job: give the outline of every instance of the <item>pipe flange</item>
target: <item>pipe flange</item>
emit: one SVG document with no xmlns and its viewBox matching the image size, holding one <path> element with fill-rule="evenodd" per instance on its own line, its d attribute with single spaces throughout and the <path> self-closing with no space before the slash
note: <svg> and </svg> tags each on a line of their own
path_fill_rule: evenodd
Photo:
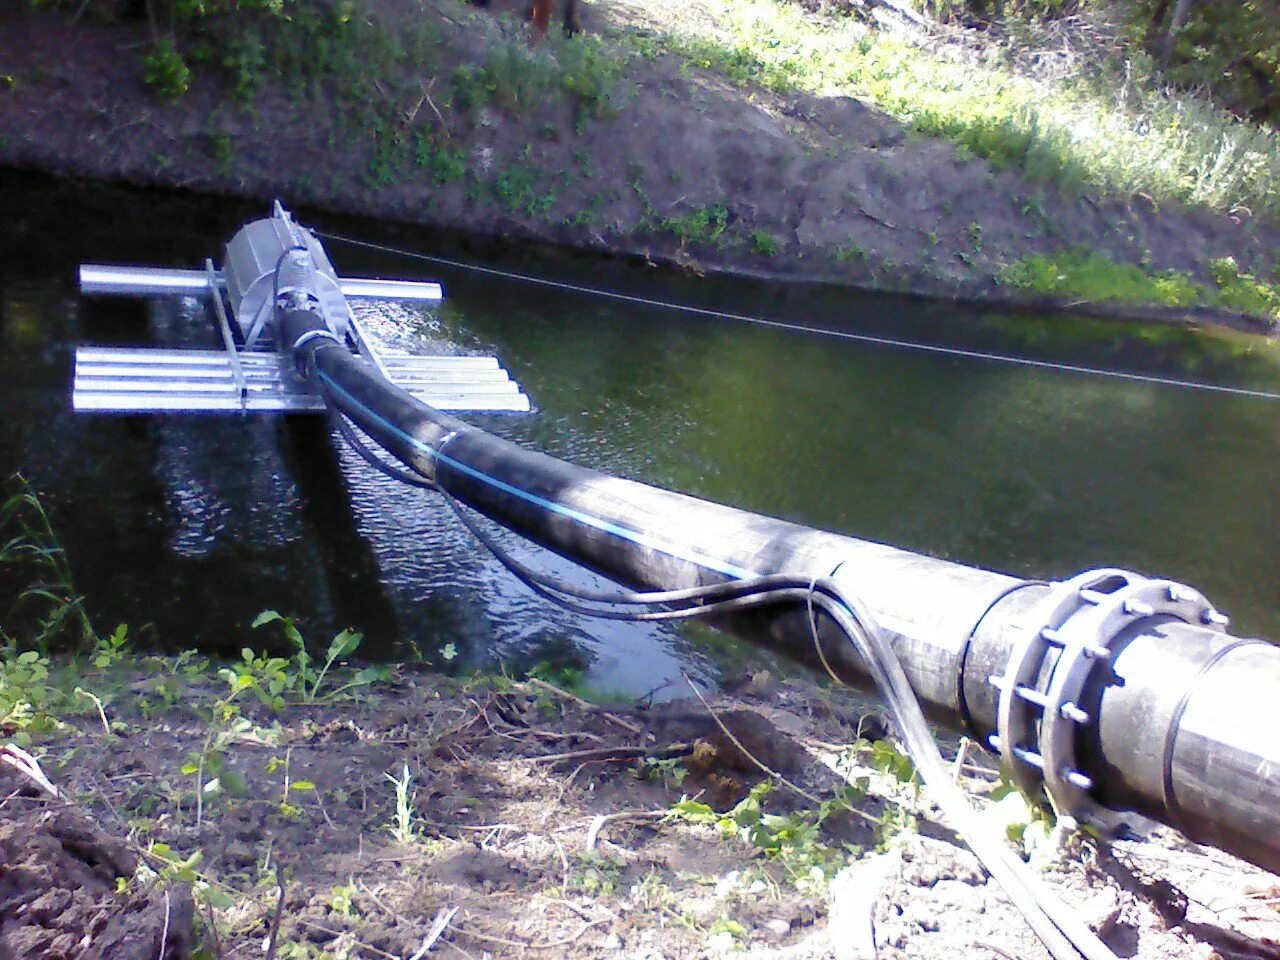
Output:
<svg viewBox="0 0 1280 960">
<path fill-rule="evenodd" d="M 987 739 L 991 748 L 999 754 L 1009 775 L 1017 787 L 1029 796 L 1037 795 L 1043 781 L 1038 728 L 1044 701 L 1040 688 L 1040 679 L 1046 660 L 1062 647 L 1061 629 L 1076 613 L 1090 605 L 1085 597 L 1099 588 L 1117 584 L 1126 585 L 1138 579 L 1137 575 L 1118 569 L 1105 568 L 1085 572 L 1053 586 L 1031 613 L 1028 627 L 1012 648 L 1004 675 L 991 676 L 988 681 L 999 690 L 997 709 L 997 732 Z"/>
<path fill-rule="evenodd" d="M 1118 814 L 1098 804 L 1092 797 L 1093 780 L 1077 766 L 1075 747 L 1079 730 L 1096 719 L 1079 706 L 1079 699 L 1092 674 L 1110 662 L 1115 640 L 1132 624 L 1158 615 L 1223 631 L 1226 621 L 1197 590 L 1171 581 L 1131 577 L 1121 588 L 1103 592 L 1084 587 L 1079 594 L 1087 606 L 1076 611 L 1058 632 L 1064 644 L 1042 694 L 1038 742 L 1044 787 L 1060 818 L 1072 818 L 1103 830 L 1112 830 L 1118 823 Z"/>
</svg>

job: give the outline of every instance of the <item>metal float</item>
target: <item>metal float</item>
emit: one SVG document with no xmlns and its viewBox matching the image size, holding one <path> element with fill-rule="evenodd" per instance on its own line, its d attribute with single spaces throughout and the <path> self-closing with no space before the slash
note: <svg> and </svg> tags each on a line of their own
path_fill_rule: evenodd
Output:
<svg viewBox="0 0 1280 960">
<path fill-rule="evenodd" d="M 207 300 L 223 349 L 217 350 L 99 347 L 79 347 L 76 352 L 72 402 L 76 410 L 108 412 L 318 412 L 325 410 L 324 398 L 294 371 L 272 346 L 270 334 L 277 297 L 290 292 L 278 285 L 278 269 L 290 255 L 305 257 L 312 266 L 308 281 L 317 304 L 334 332 L 359 355 L 369 360 L 391 383 L 440 410 L 527 412 L 529 399 L 493 356 L 417 355 L 378 349 L 350 308 L 349 300 L 401 300 L 436 305 L 444 296 L 439 283 L 338 277 L 319 241 L 277 202 L 270 217 L 248 223 L 226 244 L 221 271 L 208 259 L 203 270 L 82 265 L 79 278 L 81 292 L 87 295 L 144 297 L 183 296 Z"/>
<path fill-rule="evenodd" d="M 85 292 L 209 296 L 226 350 L 219 352 L 81 349 L 77 356 L 75 406 L 87 410 L 319 410 L 330 404 L 415 474 L 495 521 L 622 584 L 666 591 L 781 576 L 830 582 L 871 609 L 920 703 L 934 718 L 989 745 L 1028 794 L 1046 793 L 1061 815 L 1106 830 L 1118 829 L 1123 811 L 1137 812 L 1270 870 L 1280 870 L 1280 647 L 1226 633 L 1227 621 L 1200 593 L 1184 585 L 1116 569 L 1090 571 L 1060 583 L 1023 580 L 809 528 L 591 471 L 514 445 L 441 411 L 452 409 L 528 409 L 528 400 L 513 384 L 504 394 L 486 392 L 510 380 L 493 359 L 413 358 L 378 353 L 347 307 L 349 297 L 390 295 L 438 300 L 438 287 L 338 279 L 317 240 L 277 205 L 271 218 L 248 225 L 229 242 L 222 271 L 188 272 L 84 268 Z M 853 680 L 866 677 L 868 666 L 831 621 L 823 623 L 816 644 L 805 602 L 791 602 L 722 617 L 716 625 Z"/>
</svg>

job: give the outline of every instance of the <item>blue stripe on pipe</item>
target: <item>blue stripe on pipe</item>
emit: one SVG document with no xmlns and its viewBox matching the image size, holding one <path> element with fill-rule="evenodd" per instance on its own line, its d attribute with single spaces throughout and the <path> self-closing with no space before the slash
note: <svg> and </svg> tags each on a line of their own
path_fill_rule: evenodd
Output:
<svg viewBox="0 0 1280 960">
<path fill-rule="evenodd" d="M 734 579 L 747 579 L 761 576 L 757 572 L 732 565 L 651 537 L 641 532 L 632 530 L 551 501 L 492 477 L 448 456 L 405 432 L 366 405 L 343 388 L 322 370 L 316 370 L 325 387 L 341 395 L 351 405 L 357 407 L 384 429 L 394 434 L 438 463 L 443 463 L 494 488 L 536 506 L 632 543 L 652 549 L 677 559 L 693 562 Z"/>
</svg>

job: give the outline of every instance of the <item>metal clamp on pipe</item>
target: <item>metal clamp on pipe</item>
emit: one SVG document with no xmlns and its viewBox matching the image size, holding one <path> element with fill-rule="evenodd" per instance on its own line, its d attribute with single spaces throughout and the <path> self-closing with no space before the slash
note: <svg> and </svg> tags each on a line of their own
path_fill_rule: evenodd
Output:
<svg viewBox="0 0 1280 960">
<path fill-rule="evenodd" d="M 1065 826 L 1083 823 L 1108 832 L 1120 824 L 1118 814 L 1093 799 L 1094 780 L 1079 767 L 1076 756 L 1076 739 L 1095 719 L 1080 703 L 1096 672 L 1108 669 L 1118 638 L 1134 624 L 1155 616 L 1222 631 L 1228 622 L 1198 591 L 1173 581 L 1152 579 L 1120 569 L 1098 569 L 1056 584 L 1033 611 L 1030 626 L 1011 650 L 1004 674 L 988 678 L 998 690 L 997 731 L 988 738 L 989 745 L 999 754 L 1014 783 L 1028 796 L 1037 797 L 1042 787 Z"/>
</svg>

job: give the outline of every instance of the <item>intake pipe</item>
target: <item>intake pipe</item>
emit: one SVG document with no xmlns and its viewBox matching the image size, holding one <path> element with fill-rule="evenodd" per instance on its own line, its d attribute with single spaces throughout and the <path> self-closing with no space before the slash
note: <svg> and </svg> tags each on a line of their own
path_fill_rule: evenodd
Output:
<svg viewBox="0 0 1280 960">
<path fill-rule="evenodd" d="M 1266 642 L 1227 635 L 1224 618 L 1191 588 L 1118 570 L 1092 571 L 1060 584 L 1022 580 L 758 515 L 584 469 L 502 440 L 411 398 L 328 333 L 319 313 L 293 304 L 277 310 L 278 341 L 308 381 L 388 453 L 468 506 L 527 538 L 632 588 L 677 589 L 776 574 L 831 578 L 875 612 L 924 708 L 941 724 L 967 733 L 999 752 L 1021 787 L 1048 792 L 1060 814 L 1107 829 L 1118 827 L 1117 811 L 1135 811 L 1273 872 L 1280 869 L 1280 649 Z M 803 603 L 737 615 L 716 625 L 853 682 L 867 675 L 852 646 L 826 623 L 816 647 Z"/>
</svg>

